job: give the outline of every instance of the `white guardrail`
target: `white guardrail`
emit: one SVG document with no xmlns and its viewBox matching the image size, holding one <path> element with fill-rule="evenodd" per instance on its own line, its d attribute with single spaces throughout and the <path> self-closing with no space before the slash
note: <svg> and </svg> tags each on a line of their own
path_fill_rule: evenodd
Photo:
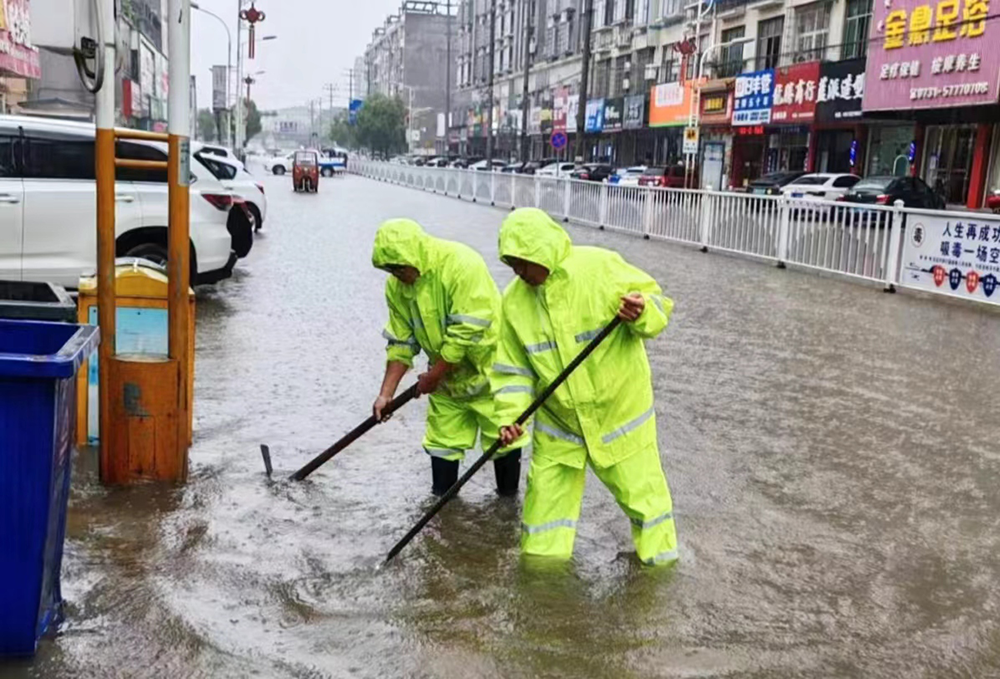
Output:
<svg viewBox="0 0 1000 679">
<path fill-rule="evenodd" d="M 561 178 L 444 168 L 421 167 L 352 158 L 348 171 L 362 176 L 476 202 L 508 208 L 537 207 L 563 220 L 645 237 L 745 255 L 777 263 L 818 270 L 879 283 L 888 291 L 902 286 L 1000 306 L 1000 218 L 986 213 L 932 211 L 903 208 L 901 202 L 894 206 L 866 205 L 705 190 L 666 189 L 618 185 Z"/>
</svg>

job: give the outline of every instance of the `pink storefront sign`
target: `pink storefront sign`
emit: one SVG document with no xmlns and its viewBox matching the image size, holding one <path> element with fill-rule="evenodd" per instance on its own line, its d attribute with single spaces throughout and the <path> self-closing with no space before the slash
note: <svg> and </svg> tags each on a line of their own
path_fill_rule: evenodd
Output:
<svg viewBox="0 0 1000 679">
<path fill-rule="evenodd" d="M 863 111 L 943 108 L 997 103 L 1000 92 L 1000 23 L 988 20 L 991 0 L 876 0 L 873 5 L 873 21 L 868 53 Z"/>
<path fill-rule="evenodd" d="M 28 0 L 0 0 L 0 75 L 8 75 L 36 79 L 40 77 L 41 73 L 38 51 L 31 44 L 31 26 Z"/>
</svg>

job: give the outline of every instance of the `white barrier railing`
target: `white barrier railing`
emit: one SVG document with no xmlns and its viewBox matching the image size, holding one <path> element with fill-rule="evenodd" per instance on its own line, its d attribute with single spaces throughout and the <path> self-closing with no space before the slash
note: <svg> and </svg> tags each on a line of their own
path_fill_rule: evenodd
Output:
<svg viewBox="0 0 1000 679">
<path fill-rule="evenodd" d="M 863 205 L 707 190 L 666 189 L 610 184 L 562 178 L 443 168 L 416 167 L 353 158 L 348 171 L 371 178 L 507 208 L 537 207 L 557 218 L 652 239 L 666 240 L 774 261 L 780 266 L 790 264 L 880 283 L 889 291 L 899 286 L 929 289 L 901 276 L 902 237 L 908 216 L 953 219 L 989 224 L 1000 241 L 1000 218 L 986 214 L 915 210 L 900 206 Z M 1000 293 L 997 298 L 980 300 L 1000 304 Z M 929 292 L 948 293 L 947 287 Z"/>
</svg>

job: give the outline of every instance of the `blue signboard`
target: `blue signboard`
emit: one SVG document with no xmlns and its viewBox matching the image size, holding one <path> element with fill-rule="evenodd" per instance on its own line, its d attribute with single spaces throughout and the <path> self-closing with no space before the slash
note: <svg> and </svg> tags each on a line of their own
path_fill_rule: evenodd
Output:
<svg viewBox="0 0 1000 679">
<path fill-rule="evenodd" d="M 735 80 L 734 107 L 732 118 L 732 126 L 764 125 L 770 123 L 775 81 L 773 68 L 737 76 Z"/>
<path fill-rule="evenodd" d="M 566 133 L 560 131 L 556 131 L 551 135 L 550 142 L 552 147 L 557 150 L 560 150 L 566 146 L 568 141 Z"/>
<path fill-rule="evenodd" d="M 349 124 L 354 126 L 357 122 L 358 113 L 362 107 L 364 101 L 359 99 L 354 99 L 350 101 L 349 108 Z"/>
<path fill-rule="evenodd" d="M 588 133 L 598 133 L 602 131 L 604 126 L 604 115 L 605 103 L 603 98 L 593 99 L 588 100 L 586 108 L 586 118 L 585 131 Z"/>
</svg>

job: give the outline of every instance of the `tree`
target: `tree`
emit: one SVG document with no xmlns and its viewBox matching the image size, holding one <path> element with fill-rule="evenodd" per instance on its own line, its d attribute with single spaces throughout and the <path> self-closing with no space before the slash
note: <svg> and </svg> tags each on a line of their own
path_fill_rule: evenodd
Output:
<svg viewBox="0 0 1000 679">
<path fill-rule="evenodd" d="M 399 98 L 389 98 L 379 94 L 375 94 L 368 98 L 358 114 L 355 134 L 358 144 L 384 157 L 406 149 L 406 108 Z"/>
<path fill-rule="evenodd" d="M 332 123 L 329 132 L 329 136 L 333 142 L 341 146 L 352 149 L 357 148 L 357 144 L 356 126 L 349 125 L 348 114 L 344 113 L 337 116 Z"/>
<path fill-rule="evenodd" d="M 245 141 L 248 141 L 261 132 L 262 130 L 261 116 L 254 101 L 248 99 L 247 106 L 246 131 Z"/>
<path fill-rule="evenodd" d="M 209 109 L 200 109 L 198 112 L 196 136 L 202 140 L 210 142 L 215 140 L 216 136 L 216 122 L 215 117 Z"/>
</svg>

